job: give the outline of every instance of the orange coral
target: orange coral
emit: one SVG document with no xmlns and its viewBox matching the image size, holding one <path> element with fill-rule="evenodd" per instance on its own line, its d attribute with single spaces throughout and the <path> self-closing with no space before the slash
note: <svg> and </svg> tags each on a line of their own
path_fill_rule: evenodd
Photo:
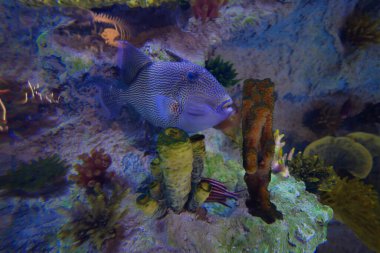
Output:
<svg viewBox="0 0 380 253">
<path fill-rule="evenodd" d="M 272 127 L 273 123 L 274 97 L 274 85 L 269 79 L 259 80 L 249 79 L 244 82 L 243 95 L 242 118 L 243 146 L 243 163 L 246 173 L 244 178 L 247 186 L 250 197 L 246 202 L 250 214 L 260 217 L 268 223 L 274 222 L 276 218 L 282 218 L 282 214 L 276 210 L 276 207 L 270 202 L 269 195 L 267 188 L 269 184 L 270 180 L 271 163 L 274 155 L 274 143 Z"/>
<path fill-rule="evenodd" d="M 191 0 L 191 4 L 194 15 L 197 18 L 201 18 L 203 22 L 204 21 L 208 19 L 217 18 L 219 14 L 219 9 L 223 6 L 229 1 L 227 0 Z"/>
<path fill-rule="evenodd" d="M 110 179 L 114 177 L 114 172 L 109 173 L 107 170 L 112 162 L 110 155 L 104 153 L 103 149 L 96 150 L 95 148 L 90 151 L 90 155 L 86 153 L 79 155 L 78 158 L 83 161 L 83 163 L 74 165 L 75 170 L 79 173 L 76 175 L 70 175 L 69 179 L 76 182 L 79 186 L 87 188 L 92 188 L 97 185 L 101 186 Z"/>
</svg>

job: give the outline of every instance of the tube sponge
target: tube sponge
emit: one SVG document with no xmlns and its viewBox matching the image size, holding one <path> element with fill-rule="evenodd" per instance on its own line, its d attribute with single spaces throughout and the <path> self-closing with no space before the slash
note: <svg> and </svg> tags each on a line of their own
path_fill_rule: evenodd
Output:
<svg viewBox="0 0 380 253">
<path fill-rule="evenodd" d="M 171 208 L 177 213 L 181 211 L 188 199 L 188 196 L 191 190 L 191 178 L 193 159 L 193 154 L 192 145 L 186 132 L 177 128 L 167 128 L 158 136 L 157 149 L 160 161 L 160 167 L 163 175 L 164 195 L 167 202 L 167 206 Z"/>
</svg>

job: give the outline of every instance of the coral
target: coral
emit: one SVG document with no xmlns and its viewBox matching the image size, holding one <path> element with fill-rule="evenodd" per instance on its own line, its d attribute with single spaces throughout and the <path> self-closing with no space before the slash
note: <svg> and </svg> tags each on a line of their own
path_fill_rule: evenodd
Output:
<svg viewBox="0 0 380 253">
<path fill-rule="evenodd" d="M 73 240 L 73 246 L 78 247 L 87 241 L 100 252 L 102 248 L 107 241 L 115 237 L 123 231 L 123 227 L 121 223 L 122 219 L 127 215 L 129 209 L 121 208 L 121 203 L 124 198 L 128 194 L 129 190 L 122 190 L 119 185 L 115 185 L 115 189 L 110 197 L 97 186 L 95 190 L 96 194 L 87 195 L 87 203 L 77 201 L 71 210 L 62 210 L 64 214 L 70 217 L 70 221 L 62 227 L 59 233 L 59 237 L 64 240 L 70 238 Z"/>
<path fill-rule="evenodd" d="M 370 152 L 362 145 L 347 137 L 335 137 L 327 136 L 311 143 L 305 148 L 304 153 L 305 156 L 312 156 L 317 155 L 327 166 L 333 166 L 338 175 L 345 176 L 350 174 L 359 178 L 365 178 L 371 171 L 373 162 Z"/>
<path fill-rule="evenodd" d="M 305 156 L 300 152 L 290 161 L 288 162 L 288 166 L 290 174 L 295 177 L 295 178 L 304 182 L 306 186 L 306 190 L 314 194 L 318 193 L 319 186 L 326 180 L 335 175 L 335 172 L 332 166 L 325 166 L 323 162 L 316 156 Z"/>
<path fill-rule="evenodd" d="M 41 130 L 41 128 L 52 126 L 56 124 L 56 118 L 50 117 L 55 109 L 52 104 L 58 104 L 60 101 L 60 97 L 50 92 L 40 92 L 39 84 L 33 85 L 29 82 L 22 82 L 0 77 L 0 110 L 1 114 L 0 125 L 0 135 L 4 136 L 7 132 L 11 133 L 6 138 L 2 138 L 3 141 L 14 138 L 14 136 L 19 136 L 23 137 L 34 133 Z"/>
<path fill-rule="evenodd" d="M 380 156 L 380 136 L 374 134 L 362 132 L 354 132 L 349 134 L 345 137 L 348 137 L 352 139 L 356 142 L 359 143 L 365 147 L 371 154 L 373 158 L 378 157 Z"/>
<path fill-rule="evenodd" d="M 108 181 L 115 175 L 112 171 L 111 173 L 107 171 L 112 162 L 110 155 L 106 154 L 103 149 L 95 150 L 97 149 L 92 149 L 89 154 L 85 153 L 78 156 L 78 159 L 82 160 L 82 164 L 75 164 L 74 167 L 78 174 L 69 176 L 69 179 L 75 181 L 78 186 L 86 188 L 92 188 L 96 186 L 101 186 Z"/>
<path fill-rule="evenodd" d="M 273 173 L 278 173 L 282 176 L 286 178 L 289 176 L 288 162 L 292 160 L 295 149 L 293 147 L 291 150 L 288 155 L 287 153 L 283 154 L 283 149 L 281 149 L 285 146 L 285 142 L 281 142 L 283 137 L 284 137 L 284 134 L 280 134 L 279 130 L 277 129 L 274 134 L 275 146 L 274 154 L 272 162 L 271 167 Z"/>
<path fill-rule="evenodd" d="M 219 9 L 226 4 L 227 4 L 228 0 L 191 0 L 190 2 L 195 18 L 201 18 L 202 21 L 207 21 L 205 20 L 210 19 L 217 18 L 219 15 Z"/>
<path fill-rule="evenodd" d="M 277 219 L 281 219 L 282 215 L 270 201 L 268 187 L 270 180 L 271 164 L 274 153 L 274 143 L 272 127 L 273 123 L 274 99 L 274 85 L 269 79 L 261 80 L 248 79 L 244 81 L 243 96 L 242 119 L 243 145 L 243 163 L 246 173 L 244 178 L 248 188 L 249 198 L 246 202 L 249 212 L 252 215 L 261 217 L 266 223 L 272 223 Z"/>
<path fill-rule="evenodd" d="M 57 154 L 55 154 L 46 158 L 39 158 L 38 160 L 34 160 L 28 163 L 23 163 L 15 170 L 10 170 L 4 175 L 0 177 L 0 188 L 6 190 L 7 193 L 23 196 L 34 196 L 50 194 L 59 190 L 65 185 L 66 181 L 65 177 L 68 169 L 68 166 L 65 161 L 61 160 Z"/>
<path fill-rule="evenodd" d="M 346 21 L 345 25 L 343 29 L 341 38 L 343 42 L 346 42 L 355 47 L 359 48 L 363 48 L 371 44 L 380 43 L 380 19 L 375 20 L 368 15 L 363 13 L 355 12 L 349 16 Z"/>
<path fill-rule="evenodd" d="M 334 217 L 338 220 L 344 223 L 350 227 L 360 239 L 363 242 L 372 250 L 379 252 L 380 250 L 380 240 L 378 240 L 378 236 L 380 233 L 380 205 L 378 196 L 371 186 L 365 184 L 358 179 L 349 179 L 345 178 L 343 179 L 338 179 L 335 184 L 321 194 L 320 200 L 323 204 L 328 205 L 334 210 Z"/>
<path fill-rule="evenodd" d="M 235 79 L 237 75 L 236 71 L 233 67 L 233 65 L 231 62 L 222 60 L 220 56 L 215 57 L 217 58 L 207 60 L 205 63 L 205 68 L 225 87 L 230 87 L 236 85 L 240 80 Z"/>
<path fill-rule="evenodd" d="M 73 7 L 77 7 L 89 9 L 93 8 L 97 8 L 114 5 L 115 4 L 125 4 L 131 7 L 149 7 L 158 6 L 164 3 L 173 1 L 169 0 L 80 0 L 82 1 L 74 0 L 63 0 L 59 1 L 51 0 L 21 0 L 22 3 L 31 6 L 35 7 L 46 6 L 52 6 Z"/>
<path fill-rule="evenodd" d="M 101 33 L 101 37 L 105 40 L 106 44 L 117 47 L 117 43 L 116 39 L 121 40 L 130 40 L 131 34 L 130 28 L 126 25 L 126 24 L 121 18 L 113 17 L 107 14 L 91 12 L 92 17 L 94 22 L 99 23 L 108 24 L 113 25 L 114 29 L 109 28 L 103 29 L 105 30 Z"/>
</svg>

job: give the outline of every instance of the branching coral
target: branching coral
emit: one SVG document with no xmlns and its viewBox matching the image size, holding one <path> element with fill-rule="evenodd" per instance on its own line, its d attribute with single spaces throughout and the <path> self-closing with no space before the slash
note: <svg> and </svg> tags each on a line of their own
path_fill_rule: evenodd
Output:
<svg viewBox="0 0 380 253">
<path fill-rule="evenodd" d="M 305 156 L 301 154 L 303 153 L 298 153 L 292 160 L 288 162 L 288 166 L 290 174 L 296 178 L 296 179 L 304 181 L 306 186 L 306 190 L 312 193 L 317 193 L 320 186 L 323 182 L 331 177 L 336 176 L 332 166 L 325 166 L 323 162 L 316 156 Z"/>
<path fill-rule="evenodd" d="M 274 142 L 272 128 L 273 122 L 274 100 L 274 85 L 269 79 L 261 80 L 256 80 L 250 79 L 244 81 L 243 96 L 242 119 L 243 145 L 243 163 L 246 173 L 244 177 L 249 193 L 249 198 L 246 202 L 250 215 L 258 216 L 268 223 L 272 223 L 277 219 L 282 218 L 282 214 L 276 210 L 276 207 L 270 202 L 269 193 L 267 188 L 270 181 L 271 164 L 274 153 Z"/>
<path fill-rule="evenodd" d="M 80 187 L 91 188 L 97 186 L 101 186 L 113 177 L 115 173 L 111 172 L 111 173 L 107 171 L 112 162 L 110 155 L 104 153 L 103 149 L 98 150 L 92 149 L 89 154 L 85 153 L 78 156 L 78 159 L 82 160 L 82 164 L 78 164 L 74 165 L 75 170 L 79 173 L 76 175 L 70 175 L 70 179 L 76 182 Z"/>
<path fill-rule="evenodd" d="M 210 19 L 217 18 L 219 14 L 219 9 L 226 4 L 227 4 L 228 0 L 190 0 L 190 4 L 192 7 L 193 13 L 196 18 L 201 18 L 202 21 L 207 21 L 205 20 Z"/>
<path fill-rule="evenodd" d="M 294 148 L 292 148 L 288 155 L 287 153 L 283 154 L 283 147 L 285 146 L 285 142 L 282 142 L 282 138 L 284 137 L 284 134 L 280 134 L 279 130 L 276 130 L 274 134 L 275 145 L 274 156 L 272 162 L 271 168 L 273 173 L 278 173 L 282 176 L 286 178 L 289 176 L 288 162 L 292 160 L 295 149 Z"/>
<path fill-rule="evenodd" d="M 40 158 L 29 163 L 23 163 L 15 170 L 8 171 L 6 175 L 0 177 L 0 188 L 6 190 L 7 193 L 25 196 L 35 196 L 49 194 L 56 191 L 64 186 L 66 182 L 66 178 L 65 178 L 68 168 L 66 162 L 61 160 L 56 154 L 46 158 Z"/>
<path fill-rule="evenodd" d="M 39 91 L 39 84 L 33 86 L 29 81 L 26 83 L 0 78 L 0 110 L 1 114 L 0 123 L 0 134 L 9 130 L 13 132 L 17 132 L 18 134 L 25 135 L 31 134 L 39 130 L 42 126 L 46 127 L 55 123 L 55 120 L 49 117 L 49 111 L 45 108 L 52 109 L 51 105 L 59 103 L 60 97 L 51 92 L 43 93 Z"/>
<path fill-rule="evenodd" d="M 371 186 L 365 184 L 358 179 L 338 179 L 335 184 L 330 187 L 331 188 L 324 189 L 320 199 L 323 204 L 331 206 L 333 209 L 335 218 L 348 225 L 363 242 L 372 250 L 380 253 L 380 241 L 378 237 L 380 233 L 380 205 L 378 196 Z"/>
<path fill-rule="evenodd" d="M 128 194 L 128 190 L 121 190 L 121 187 L 116 185 L 116 189 L 109 198 L 105 192 L 101 191 L 97 186 L 95 190 L 96 194 L 87 195 L 88 203 L 76 202 L 72 210 L 64 210 L 64 213 L 71 218 L 70 222 L 64 225 L 61 229 L 59 236 L 62 239 L 72 238 L 73 242 L 73 246 L 78 247 L 87 241 L 99 251 L 102 249 L 107 241 L 115 237 L 122 232 L 122 219 L 128 214 L 128 209 L 121 207 L 122 199 Z"/>
<path fill-rule="evenodd" d="M 205 68 L 225 87 L 230 87 L 236 85 L 240 80 L 235 79 L 237 75 L 236 71 L 233 67 L 233 65 L 231 62 L 222 60 L 220 56 L 215 57 L 217 58 L 207 60 L 205 63 Z"/>
<path fill-rule="evenodd" d="M 355 12 L 347 18 L 346 23 L 343 29 L 342 36 L 342 40 L 349 43 L 350 45 L 361 48 L 369 45 L 375 43 L 380 43 L 380 20 L 375 20 L 369 16 L 365 14 L 357 12 Z"/>
<path fill-rule="evenodd" d="M 125 40 L 129 40 L 131 36 L 130 28 L 126 25 L 126 22 L 117 17 L 113 17 L 109 15 L 100 13 L 91 12 L 92 17 L 94 22 L 99 23 L 108 24 L 113 25 L 114 29 L 109 28 L 103 29 L 105 30 L 101 33 L 101 37 L 106 40 L 104 41 L 108 44 L 112 46 L 117 46 L 117 44 L 116 39 Z"/>
</svg>

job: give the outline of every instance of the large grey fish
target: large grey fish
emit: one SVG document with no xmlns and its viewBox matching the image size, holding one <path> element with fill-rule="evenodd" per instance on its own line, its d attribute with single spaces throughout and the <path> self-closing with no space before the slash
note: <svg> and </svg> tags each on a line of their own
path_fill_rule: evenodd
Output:
<svg viewBox="0 0 380 253">
<path fill-rule="evenodd" d="M 170 54 L 178 61 L 174 62 L 152 62 L 150 58 L 127 42 L 121 41 L 119 45 L 118 59 L 118 63 L 121 69 L 121 85 L 113 86 L 109 86 L 102 91 L 102 99 L 105 106 L 111 112 L 116 110 L 127 104 L 132 105 L 147 121 L 156 126 L 165 128 L 170 127 L 177 127 L 189 132 L 197 132 L 214 126 L 229 117 L 234 110 L 232 107 L 233 103 L 231 98 L 224 89 L 212 75 L 204 68 L 181 58 L 173 54 Z"/>
</svg>

